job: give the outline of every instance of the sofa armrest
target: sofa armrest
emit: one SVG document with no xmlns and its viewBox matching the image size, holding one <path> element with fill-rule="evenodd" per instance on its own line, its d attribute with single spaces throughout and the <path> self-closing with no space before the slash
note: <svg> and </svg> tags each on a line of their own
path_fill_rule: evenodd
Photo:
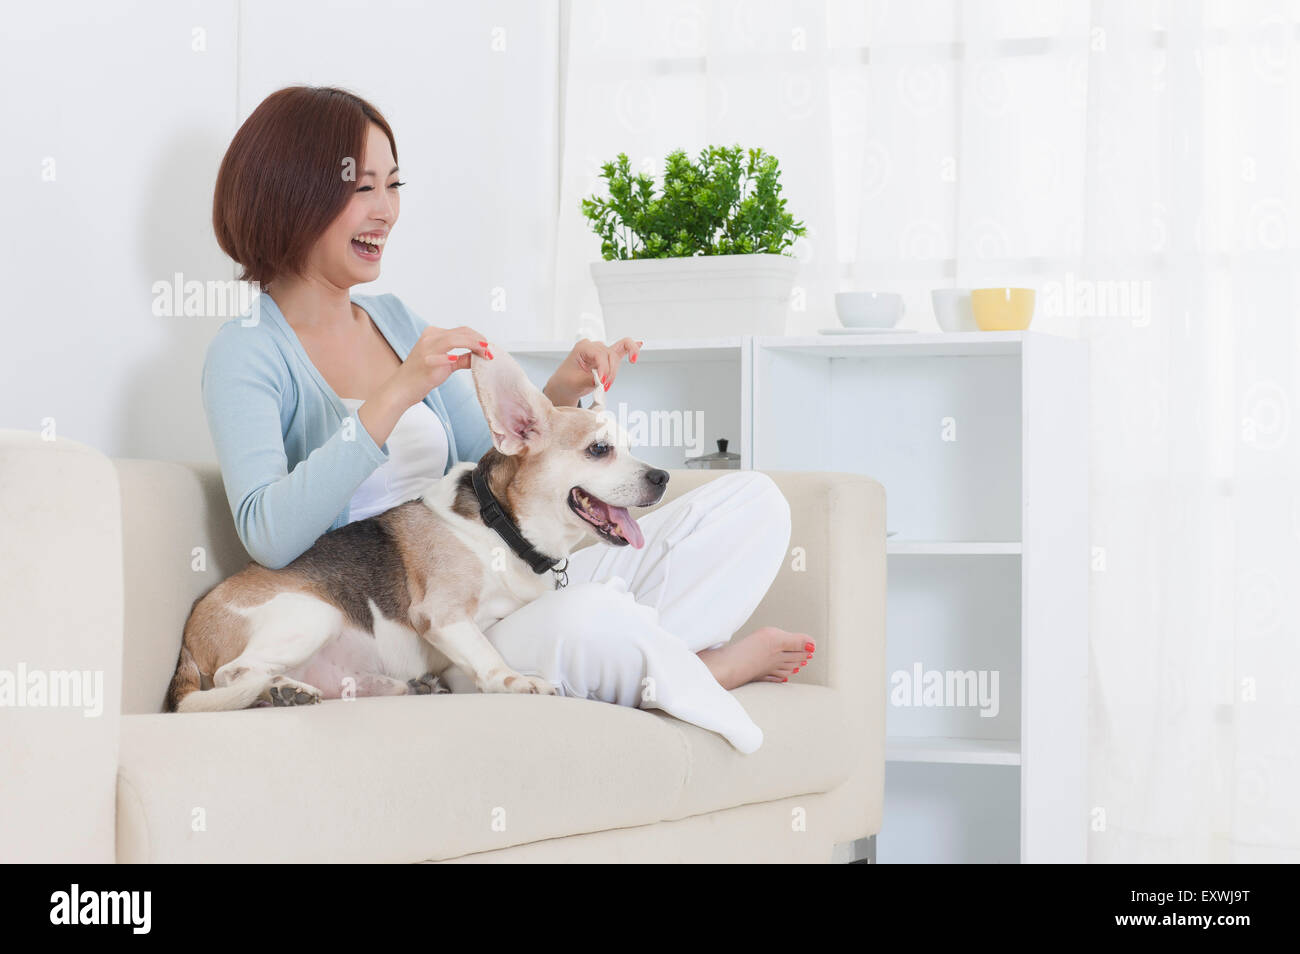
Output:
<svg viewBox="0 0 1300 954">
<path fill-rule="evenodd" d="M 867 476 L 834 472 L 766 471 L 791 506 L 790 552 L 767 594 L 741 632 L 766 624 L 810 634 L 818 646 L 812 662 L 795 677 L 796 681 L 827 686 L 839 692 L 852 733 L 855 764 L 849 779 L 834 794 L 846 807 L 840 816 L 854 821 L 836 835 L 837 841 L 850 841 L 880 831 L 883 793 L 886 705 L 885 613 L 886 609 L 886 498 L 883 486 Z M 663 503 L 730 471 L 673 470 Z"/>
<path fill-rule="evenodd" d="M 874 679 L 883 692 L 886 564 L 885 490 L 878 482 L 866 476 L 835 472 L 767 471 L 792 508 L 790 550 L 780 572 L 743 631 L 765 624 L 808 633 L 817 641 L 817 651 L 803 681 L 848 691 Z M 695 488 L 732 471 L 673 469 L 664 497 L 651 511 Z"/>
<path fill-rule="evenodd" d="M 0 738 L 0 862 L 113 862 L 115 853 L 115 813 L 123 627 L 121 506 L 116 471 L 108 458 L 89 447 L 63 439 L 47 442 L 34 433 L 0 430 L 0 563 Z"/>
</svg>

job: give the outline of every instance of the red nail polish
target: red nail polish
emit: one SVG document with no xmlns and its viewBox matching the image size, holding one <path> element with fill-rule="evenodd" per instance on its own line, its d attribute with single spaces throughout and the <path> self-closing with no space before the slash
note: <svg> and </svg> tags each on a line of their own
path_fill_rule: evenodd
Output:
<svg viewBox="0 0 1300 954">
<path fill-rule="evenodd" d="M 637 354 L 632 354 L 630 358 L 630 363 L 636 363 L 637 359 Z"/>
<path fill-rule="evenodd" d="M 478 343 L 480 347 L 482 347 L 486 348 L 489 342 L 485 341 L 479 341 Z"/>
<path fill-rule="evenodd" d="M 494 355 L 489 351 L 491 350 L 487 351 L 487 357 L 490 359 L 494 359 Z"/>
<path fill-rule="evenodd" d="M 788 678 L 783 678 L 782 681 L 783 683 L 788 682 Z"/>
<path fill-rule="evenodd" d="M 805 651 L 810 652 L 810 653 L 814 651 L 814 644 L 810 642 L 806 642 L 804 646 Z"/>
<path fill-rule="evenodd" d="M 448 354 L 447 357 L 449 361 L 454 362 L 458 360 L 458 355 Z"/>
<path fill-rule="evenodd" d="M 796 668 L 792 671 L 796 674 L 799 672 L 801 667 L 794 667 Z"/>
</svg>

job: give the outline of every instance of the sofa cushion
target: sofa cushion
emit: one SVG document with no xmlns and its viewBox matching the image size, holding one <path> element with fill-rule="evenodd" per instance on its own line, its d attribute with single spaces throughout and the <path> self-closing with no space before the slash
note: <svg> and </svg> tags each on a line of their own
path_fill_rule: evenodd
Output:
<svg viewBox="0 0 1300 954">
<path fill-rule="evenodd" d="M 677 819 L 744 804 L 781 799 L 794 795 L 831 791 L 854 770 L 849 724 L 842 709 L 844 694 L 822 686 L 759 682 L 734 689 L 734 694 L 764 733 L 763 745 L 751 755 L 741 755 L 722 737 L 656 711 L 655 715 L 679 730 L 687 746 L 689 762 L 681 797 L 667 819 Z"/>
<path fill-rule="evenodd" d="M 833 787 L 850 772 L 839 693 L 823 687 L 759 684 L 737 690 L 742 702 L 765 732 L 765 745 L 753 755 L 741 755 L 717 735 L 660 714 L 568 697 L 463 694 L 330 701 L 311 707 L 215 713 L 131 715 L 123 719 L 119 777 L 118 861 L 394 862 L 442 859 L 567 835 L 633 826 Z"/>
</svg>

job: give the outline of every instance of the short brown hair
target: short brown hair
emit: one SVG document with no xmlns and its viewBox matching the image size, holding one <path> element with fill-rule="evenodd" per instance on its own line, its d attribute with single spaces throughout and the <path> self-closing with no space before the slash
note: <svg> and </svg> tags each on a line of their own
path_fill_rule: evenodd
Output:
<svg viewBox="0 0 1300 954">
<path fill-rule="evenodd" d="M 240 279 L 268 286 L 276 276 L 301 273 L 312 245 L 344 208 L 357 185 L 344 177 L 345 161 L 351 157 L 353 174 L 358 179 L 370 122 L 379 126 L 388 137 L 395 160 L 398 153 L 390 126 L 374 106 L 349 91 L 333 87 L 292 86 L 273 92 L 258 106 L 237 131 L 221 163 L 214 192 L 213 227 L 220 248 L 243 267 Z"/>
</svg>

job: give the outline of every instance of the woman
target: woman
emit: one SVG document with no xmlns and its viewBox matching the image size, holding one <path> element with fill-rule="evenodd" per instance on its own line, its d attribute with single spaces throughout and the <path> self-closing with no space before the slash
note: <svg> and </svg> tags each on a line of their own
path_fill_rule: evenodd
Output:
<svg viewBox="0 0 1300 954">
<path fill-rule="evenodd" d="M 429 327 L 394 296 L 349 296 L 352 286 L 375 281 L 400 210 L 397 150 L 390 126 L 373 106 L 345 90 L 291 86 L 269 96 L 238 130 L 222 162 L 215 189 L 213 221 L 218 243 L 263 290 L 250 317 L 227 322 L 209 346 L 202 382 L 205 406 L 237 532 L 253 560 L 276 569 L 289 563 L 325 532 L 415 498 L 427 482 L 461 460 L 477 460 L 492 444 L 468 374 L 470 352 L 492 358 L 488 338 L 470 327 Z M 804 635 L 767 626 L 729 643 L 774 579 L 788 546 L 789 508 L 769 477 L 749 472 L 725 476 L 680 497 L 640 520 L 647 543 L 641 550 L 594 545 L 573 555 L 567 573 L 572 584 L 498 622 L 486 634 L 516 671 L 545 678 L 562 693 L 630 705 L 639 704 L 654 639 L 684 641 L 726 690 L 756 680 L 784 682 L 812 657 L 813 643 Z M 611 345 L 581 340 L 558 367 L 543 390 L 556 405 L 575 405 L 594 389 L 593 368 L 608 391 L 625 359 L 635 364 L 642 342 L 624 339 Z"/>
</svg>

